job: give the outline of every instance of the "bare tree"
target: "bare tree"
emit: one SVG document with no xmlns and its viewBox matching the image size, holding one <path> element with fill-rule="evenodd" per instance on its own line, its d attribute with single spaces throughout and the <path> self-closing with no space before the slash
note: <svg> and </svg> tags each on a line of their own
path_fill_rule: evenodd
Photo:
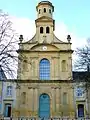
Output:
<svg viewBox="0 0 90 120">
<path fill-rule="evenodd" d="M 90 74 L 89 76 L 90 72 L 90 39 L 88 39 L 86 45 L 84 47 L 78 48 L 77 48 L 75 52 L 76 54 L 77 59 L 76 60 L 74 67 L 75 67 L 75 70 L 82 71 L 84 72 L 83 78 L 84 76 L 83 80 L 84 78 L 86 82 L 90 82 L 89 80 L 90 78 Z"/>
<path fill-rule="evenodd" d="M 7 78 L 15 78 L 17 66 L 17 55 L 16 51 L 17 47 L 17 41 L 18 43 L 17 39 L 17 35 L 13 29 L 12 28 L 12 22 L 11 22 L 8 14 L 6 14 L 0 10 L 0 66 L 3 70 L 4 72 L 7 76 Z"/>
<path fill-rule="evenodd" d="M 90 62 L 90 43 L 89 45 L 90 40 L 90 38 L 87 43 L 84 47 L 78 48 L 77 49 L 75 52 L 76 52 L 77 59 L 75 63 L 75 68 L 76 70 L 80 70 L 81 72 L 81 70 L 85 71 L 89 70 Z"/>
</svg>

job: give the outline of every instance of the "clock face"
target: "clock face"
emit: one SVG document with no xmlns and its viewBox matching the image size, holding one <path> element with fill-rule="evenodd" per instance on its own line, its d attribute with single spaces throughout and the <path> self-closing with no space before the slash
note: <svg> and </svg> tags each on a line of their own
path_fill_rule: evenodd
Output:
<svg viewBox="0 0 90 120">
<path fill-rule="evenodd" d="M 47 46 L 43 46 L 43 50 L 47 50 Z"/>
</svg>

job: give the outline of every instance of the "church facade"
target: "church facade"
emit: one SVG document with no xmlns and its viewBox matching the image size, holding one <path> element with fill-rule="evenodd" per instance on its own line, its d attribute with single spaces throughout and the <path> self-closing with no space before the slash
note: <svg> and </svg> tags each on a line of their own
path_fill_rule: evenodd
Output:
<svg viewBox="0 0 90 120">
<path fill-rule="evenodd" d="M 69 34 L 67 38 L 67 42 L 63 42 L 63 41 L 58 39 L 54 34 L 55 26 L 55 21 L 53 18 L 54 7 L 51 2 L 47 1 L 42 1 L 36 6 L 37 14 L 37 18 L 35 21 L 36 29 L 36 33 L 34 37 L 30 40 L 28 42 L 24 42 L 23 40 L 23 36 L 21 34 L 20 37 L 19 50 L 17 51 L 19 55 L 18 56 L 19 59 L 18 64 L 18 71 L 16 93 L 16 104 L 12 111 L 13 118 L 14 117 L 19 117 L 23 116 L 30 117 L 37 117 L 35 118 L 42 117 L 48 118 L 51 117 L 71 117 L 69 118 L 75 117 L 73 86 L 72 83 L 72 56 L 73 50 L 71 49 L 71 45 L 70 40 L 71 38 Z"/>
</svg>

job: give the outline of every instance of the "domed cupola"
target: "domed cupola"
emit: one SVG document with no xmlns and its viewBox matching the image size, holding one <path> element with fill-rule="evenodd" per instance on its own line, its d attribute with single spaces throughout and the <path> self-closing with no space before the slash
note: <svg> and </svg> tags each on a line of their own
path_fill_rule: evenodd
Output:
<svg viewBox="0 0 90 120">
<path fill-rule="evenodd" d="M 47 1 L 42 1 L 39 3 L 38 4 L 36 7 L 38 17 L 37 15 L 38 18 L 45 16 L 52 18 L 54 10 L 54 7 L 51 2 Z"/>
</svg>

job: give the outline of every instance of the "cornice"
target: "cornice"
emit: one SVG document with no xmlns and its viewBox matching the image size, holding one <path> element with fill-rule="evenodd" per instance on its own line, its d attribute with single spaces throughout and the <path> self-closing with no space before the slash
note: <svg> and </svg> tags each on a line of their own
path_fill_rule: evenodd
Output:
<svg viewBox="0 0 90 120">
<path fill-rule="evenodd" d="M 9 79 L 6 81 L 7 80 L 4 81 L 3 79 L 3 82 L 8 82 L 21 83 L 71 83 L 75 81 L 71 80 L 37 80 L 23 79 L 15 79 L 13 80 Z"/>
<path fill-rule="evenodd" d="M 25 52 L 29 53 L 32 52 L 44 52 L 42 53 L 51 52 L 64 52 L 69 53 L 73 53 L 73 50 L 63 50 L 55 51 L 57 50 L 53 51 L 54 50 L 50 51 L 52 50 L 48 51 L 41 51 L 37 50 L 39 51 L 35 51 L 31 50 L 33 51 L 29 50 L 24 50 L 20 49 L 16 51 L 18 52 L 16 53 Z"/>
</svg>

